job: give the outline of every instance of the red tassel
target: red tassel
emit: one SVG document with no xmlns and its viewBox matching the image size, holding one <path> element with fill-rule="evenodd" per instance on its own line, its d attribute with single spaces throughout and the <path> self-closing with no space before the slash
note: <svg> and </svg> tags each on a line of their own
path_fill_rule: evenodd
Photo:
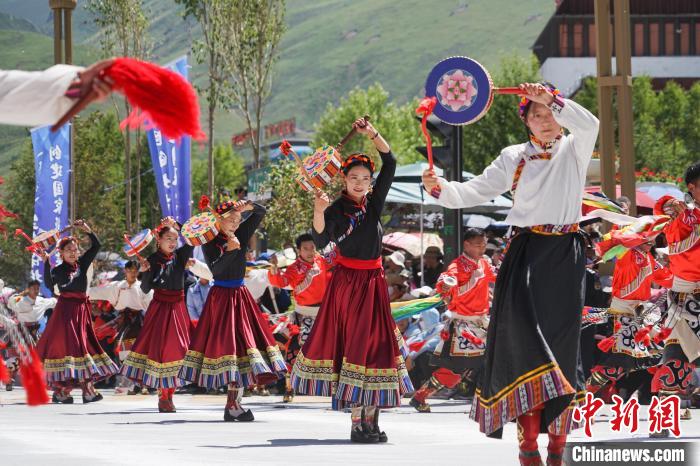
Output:
<svg viewBox="0 0 700 466">
<path fill-rule="evenodd" d="M 288 157 L 291 152 L 291 145 L 286 139 L 284 140 L 283 140 L 279 148 L 282 154 L 283 154 Z"/>
<path fill-rule="evenodd" d="M 597 345 L 600 350 L 604 352 L 609 352 L 612 348 L 614 346 L 616 337 L 614 335 L 601 340 Z"/>
<path fill-rule="evenodd" d="M 614 324 L 614 332 L 619 332 L 622 326 L 620 322 L 618 321 L 617 320 Z"/>
<path fill-rule="evenodd" d="M 658 344 L 659 344 L 666 340 L 670 335 L 672 331 L 672 328 L 666 327 L 662 327 L 659 332 L 655 335 L 653 341 Z"/>
<path fill-rule="evenodd" d="M 5 362 L 1 354 L 0 357 L 0 382 L 6 384 L 10 382 L 10 375 L 8 370 L 5 364 Z"/>
<path fill-rule="evenodd" d="M 442 330 L 440 333 L 440 337 L 443 341 L 447 341 L 449 338 L 449 332 L 446 330 Z"/>
<path fill-rule="evenodd" d="M 479 338 L 471 332 L 469 331 L 465 330 L 462 332 L 462 336 L 468 340 L 473 344 L 477 346 L 483 344 L 483 340 Z"/>
<path fill-rule="evenodd" d="M 198 206 L 200 210 L 200 211 L 204 211 L 208 209 L 210 204 L 210 200 L 207 195 L 202 195 L 199 201 Z"/>
<path fill-rule="evenodd" d="M 432 144 L 430 134 L 427 128 L 427 118 L 432 113 L 437 102 L 437 98 L 434 96 L 432 97 L 426 97 L 421 100 L 416 112 L 418 114 L 422 116 L 421 127 L 426 143 L 429 168 L 431 171 L 433 168 L 433 161 Z"/>
<path fill-rule="evenodd" d="M 294 336 L 299 334 L 300 332 L 299 326 L 294 324 L 289 324 L 287 328 L 289 329 L 289 336 L 290 338 Z"/>
<path fill-rule="evenodd" d="M 22 384 L 26 392 L 28 406 L 35 406 L 43 404 L 47 404 L 49 400 L 43 368 L 41 361 L 34 348 L 29 349 L 31 360 L 31 364 L 27 361 L 22 361 L 19 368 Z"/>
<path fill-rule="evenodd" d="M 408 343 L 408 348 L 411 352 L 415 352 L 418 351 L 424 346 L 425 342 L 426 341 L 417 341 L 409 344 Z"/>
<path fill-rule="evenodd" d="M 124 94 L 134 110 L 120 125 L 122 129 L 127 126 L 131 128 L 141 127 L 146 120 L 159 129 L 166 137 L 176 139 L 188 135 L 197 140 L 202 140 L 206 137 L 199 125 L 199 106 L 196 93 L 190 83 L 177 73 L 154 64 L 130 58 L 116 58 L 114 63 L 104 71 L 104 75 L 112 79 L 114 89 Z"/>
<path fill-rule="evenodd" d="M 649 332 L 654 328 L 650 325 L 647 326 L 642 328 L 637 331 L 634 336 L 634 340 L 636 343 L 640 343 L 644 340 L 649 340 L 644 337 L 648 337 Z"/>
</svg>

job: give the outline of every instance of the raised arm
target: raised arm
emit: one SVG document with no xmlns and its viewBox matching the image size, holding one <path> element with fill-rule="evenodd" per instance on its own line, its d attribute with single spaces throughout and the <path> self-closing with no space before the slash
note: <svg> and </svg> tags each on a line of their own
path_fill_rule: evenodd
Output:
<svg viewBox="0 0 700 466">
<path fill-rule="evenodd" d="M 253 209 L 250 217 L 246 221 L 241 223 L 235 234 L 241 244 L 241 248 L 247 247 L 249 240 L 255 232 L 264 217 L 266 213 L 265 207 L 256 203 L 252 203 Z"/>
<path fill-rule="evenodd" d="M 511 148 L 506 148 L 484 171 L 481 175 L 462 183 L 454 181 L 449 182 L 441 177 L 436 177 L 433 172 L 426 170 L 423 175 L 423 183 L 428 192 L 441 206 L 449 208 L 466 208 L 476 206 L 493 199 L 510 189 L 514 170 L 514 161 L 517 156 Z M 431 190 L 426 188 L 436 183 L 439 185 L 439 190 Z"/>
<path fill-rule="evenodd" d="M 381 211 L 394 178 L 397 162 L 395 156 L 390 151 L 386 153 L 380 152 L 380 156 L 382 161 L 382 166 L 372 191 L 372 201 L 378 208 Z"/>
<path fill-rule="evenodd" d="M 91 231 L 87 232 L 91 242 L 91 247 L 87 250 L 80 256 L 79 261 L 80 266 L 86 271 L 95 258 L 101 247 L 101 244 L 97 236 Z"/>
<path fill-rule="evenodd" d="M 77 78 L 77 73 L 84 68 L 68 65 L 55 65 L 43 71 L 30 72 L 15 70 L 0 71 L 0 123 L 28 126 L 33 126 L 53 124 L 73 105 L 74 101 L 64 95 L 73 80 Z"/>
<path fill-rule="evenodd" d="M 586 169 L 591 158 L 598 135 L 599 121 L 595 116 L 584 107 L 569 99 L 555 99 L 550 106 L 554 118 L 559 124 L 570 132 L 577 161 L 581 164 L 581 169 Z"/>
</svg>

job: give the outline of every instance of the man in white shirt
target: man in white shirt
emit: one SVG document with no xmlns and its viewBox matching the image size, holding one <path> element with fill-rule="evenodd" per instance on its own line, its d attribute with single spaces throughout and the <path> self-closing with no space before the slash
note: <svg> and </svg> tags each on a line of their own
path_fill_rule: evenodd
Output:
<svg viewBox="0 0 700 466">
<path fill-rule="evenodd" d="M 549 437 L 547 464 L 560 465 L 567 434 L 579 425 L 573 421 L 573 412 L 585 393 L 583 379 L 580 375 L 579 340 L 585 273 L 585 249 L 578 227 L 587 168 L 597 137 L 598 119 L 575 102 L 562 98 L 550 83 L 520 84 L 522 92 L 519 111 L 530 137 L 530 142 L 506 147 L 481 175 L 465 183 L 448 182 L 427 169 L 423 176 L 424 189 L 442 205 L 451 208 L 476 206 L 509 190 L 513 193 L 514 203 L 506 220 L 511 226 L 512 235 L 496 282 L 485 356 L 485 366 L 469 416 L 479 423 L 481 431 L 492 437 L 501 437 L 503 425 L 512 420 L 517 420 L 521 465 L 542 464 L 537 445 L 538 434 L 545 426 Z"/>
<path fill-rule="evenodd" d="M 25 290 L 10 297 L 7 304 L 9 308 L 15 315 L 18 321 L 24 324 L 32 337 L 36 341 L 38 337 L 37 333 L 40 326 L 40 322 L 44 317 L 47 310 L 55 308 L 56 302 L 56 298 L 45 298 L 39 295 L 40 289 L 40 282 L 36 280 L 31 280 Z"/>
<path fill-rule="evenodd" d="M 94 64 L 87 68 L 69 65 L 55 65 L 43 71 L 30 72 L 17 70 L 0 70 L 0 124 L 7 124 L 25 126 L 38 126 L 56 123 L 72 106 L 78 98 L 79 99 L 93 91 L 97 92 L 95 101 L 104 101 L 111 91 L 111 82 L 101 79 L 99 75 L 102 70 L 112 64 L 113 60 L 109 59 Z"/>
</svg>

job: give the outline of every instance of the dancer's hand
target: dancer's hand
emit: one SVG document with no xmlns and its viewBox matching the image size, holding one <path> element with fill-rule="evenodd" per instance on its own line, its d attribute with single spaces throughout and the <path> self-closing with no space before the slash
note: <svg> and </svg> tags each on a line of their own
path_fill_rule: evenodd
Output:
<svg viewBox="0 0 700 466">
<path fill-rule="evenodd" d="M 322 213 L 328 208 L 330 204 L 330 200 L 327 194 L 321 190 L 317 190 L 315 193 L 314 208 L 315 212 Z"/>
<path fill-rule="evenodd" d="M 77 79 L 72 82 L 65 94 L 67 97 L 78 99 L 83 97 L 93 91 L 97 94 L 94 101 L 99 102 L 104 101 L 112 91 L 113 81 L 108 77 L 100 76 L 103 71 L 114 63 L 114 59 L 107 59 L 98 62 L 78 73 Z"/>
<path fill-rule="evenodd" d="M 146 272 L 150 270 L 150 264 L 145 258 L 141 257 L 138 258 L 140 265 L 139 272 L 142 272 L 140 273 Z"/>
<path fill-rule="evenodd" d="M 524 83 L 517 86 L 523 91 L 519 94 L 525 97 L 529 100 L 549 106 L 554 100 L 554 96 L 549 89 L 548 89 L 543 85 L 539 83 Z"/>
<path fill-rule="evenodd" d="M 84 220 L 80 219 L 76 219 L 74 223 L 74 227 L 75 227 L 86 233 L 92 233 L 92 231 L 88 224 Z"/>
<path fill-rule="evenodd" d="M 424 186 L 426 190 L 430 193 L 434 188 L 439 187 L 439 183 L 438 178 L 434 171 L 435 170 L 427 169 L 422 173 L 422 181 Z"/>
</svg>

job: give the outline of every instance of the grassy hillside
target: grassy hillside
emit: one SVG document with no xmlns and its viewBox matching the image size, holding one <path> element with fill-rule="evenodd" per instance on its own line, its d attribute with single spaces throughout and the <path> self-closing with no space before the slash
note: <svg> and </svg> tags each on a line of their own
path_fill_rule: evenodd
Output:
<svg viewBox="0 0 700 466">
<path fill-rule="evenodd" d="M 437 61 L 452 55 L 468 55 L 493 69 L 504 54 L 525 54 L 554 10 L 554 0 L 303 0 L 287 0 L 288 30 L 284 37 L 274 79 L 273 92 L 266 114 L 268 122 L 294 117 L 302 127 L 310 130 L 329 102 L 333 103 L 355 86 L 365 87 L 379 81 L 396 100 L 403 101 L 420 94 L 428 72 Z M 192 40 L 199 36 L 198 27 L 191 21 L 182 21 L 180 8 L 171 0 L 143 0 L 152 20 L 150 35 L 154 43 L 153 60 L 163 63 L 189 52 Z M 20 35 L 13 31 L 0 31 L 0 38 L 5 37 L 13 47 L 0 47 L 0 63 L 4 66 L 36 66 L 51 63 L 51 40 L 38 34 Z M 51 35 L 52 23 L 46 0 L 2 0 L 0 10 L 31 22 L 37 30 Z M 79 50 L 99 47 L 99 33 L 91 23 L 83 1 L 79 0 L 79 7 L 75 14 L 75 35 Z M 226 139 L 243 127 L 239 119 L 229 114 L 222 114 L 217 123 L 216 139 Z M 195 66 L 191 73 L 196 84 L 206 85 L 204 66 Z M 24 52 L 18 52 L 12 37 L 24 41 Z"/>
</svg>

